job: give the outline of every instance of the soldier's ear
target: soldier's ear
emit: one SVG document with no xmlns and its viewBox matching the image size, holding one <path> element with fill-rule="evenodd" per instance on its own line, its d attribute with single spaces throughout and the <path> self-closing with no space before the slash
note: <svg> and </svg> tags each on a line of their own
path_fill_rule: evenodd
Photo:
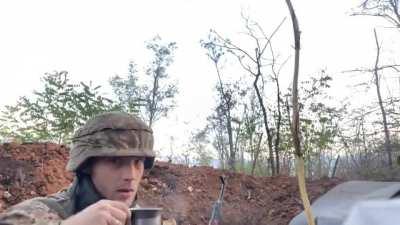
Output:
<svg viewBox="0 0 400 225">
<path fill-rule="evenodd" d="M 143 172 L 142 180 L 149 177 L 151 170 L 152 169 L 144 169 Z"/>
<path fill-rule="evenodd" d="M 92 158 L 87 159 L 77 170 L 81 173 L 88 175 L 91 175 L 93 166 L 96 161 L 96 159 L 92 157 Z"/>
</svg>

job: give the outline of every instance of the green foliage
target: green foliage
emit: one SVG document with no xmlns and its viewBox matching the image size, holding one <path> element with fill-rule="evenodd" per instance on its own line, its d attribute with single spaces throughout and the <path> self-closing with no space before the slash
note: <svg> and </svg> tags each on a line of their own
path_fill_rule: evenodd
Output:
<svg viewBox="0 0 400 225">
<path fill-rule="evenodd" d="M 137 74 L 136 65 L 132 62 L 130 62 L 129 67 L 129 73 L 125 79 L 117 75 L 113 77 L 109 81 L 115 95 L 116 94 L 118 107 L 123 111 L 134 113 L 138 113 L 139 111 L 140 102 L 141 88 L 138 84 L 138 78 Z"/>
<path fill-rule="evenodd" d="M 28 137 L 23 137 L 24 132 L 21 130 L 20 125 L 22 123 L 21 119 L 19 115 L 21 111 L 21 107 L 18 104 L 14 106 L 8 105 L 7 105 L 3 111 L 2 109 L 0 120 L 0 137 L 4 138 L 25 139 L 31 139 Z"/>
<path fill-rule="evenodd" d="M 320 77 L 312 77 L 309 81 L 303 82 L 302 89 L 304 94 L 302 98 L 300 125 L 302 140 L 306 162 L 309 169 L 309 175 L 310 177 L 312 172 L 317 172 L 318 175 L 322 175 L 324 165 L 328 159 L 326 158 L 333 155 L 329 152 L 336 147 L 334 144 L 338 142 L 341 135 L 341 122 L 344 115 L 345 105 L 338 108 L 328 105 L 325 100 L 330 98 L 329 97 L 326 92 L 330 87 L 329 82 L 333 79 L 323 70 L 319 76 Z"/>
<path fill-rule="evenodd" d="M 178 92 L 176 82 L 168 81 L 169 75 L 167 69 L 173 61 L 174 52 L 177 47 L 175 42 L 163 43 L 160 37 L 157 36 L 147 43 L 146 48 L 151 51 L 154 57 L 147 69 L 146 73 L 150 78 L 150 82 L 144 85 L 143 86 L 143 98 L 145 102 L 144 109 L 144 114 L 147 119 L 150 126 L 156 121 L 162 117 L 167 116 L 168 112 L 175 106 L 175 96 Z"/>
<path fill-rule="evenodd" d="M 202 47 L 207 50 L 207 56 L 216 64 L 218 64 L 222 56 L 225 55 L 225 51 L 224 47 L 222 47 L 220 42 L 219 40 L 213 32 L 211 31 L 209 34 L 207 39 L 206 40 L 202 40 L 200 41 L 201 47 Z"/>
<path fill-rule="evenodd" d="M 207 147 L 209 143 L 207 130 L 203 129 L 192 135 L 191 140 L 190 146 L 191 150 L 195 153 L 195 159 L 198 165 L 205 166 L 210 166 L 213 159 L 212 154 L 207 148 Z"/>
<path fill-rule="evenodd" d="M 139 76 L 135 65 L 132 61 L 129 65 L 129 72 L 126 78 L 121 77 L 117 75 L 111 78 L 109 82 L 112 87 L 113 91 L 117 98 L 117 104 L 120 109 L 124 111 L 139 113 L 147 122 L 151 127 L 155 121 L 156 121 L 163 117 L 167 116 L 168 112 L 175 107 L 175 97 L 178 92 L 177 83 L 169 80 L 169 74 L 167 73 L 167 69 L 173 61 L 174 53 L 177 47 L 175 42 L 163 43 L 160 37 L 158 35 L 146 44 L 146 48 L 152 52 L 153 58 L 149 65 L 147 67 L 145 73 L 147 77 L 140 80 L 142 82 L 139 84 Z"/>
<path fill-rule="evenodd" d="M 2 113 L 2 137 L 12 137 L 20 139 L 23 141 L 49 141 L 66 142 L 70 137 L 75 129 L 81 125 L 89 118 L 101 112 L 108 111 L 113 109 L 112 101 L 106 98 L 101 96 L 99 92 L 100 86 L 94 86 L 90 83 L 86 84 L 82 82 L 78 84 L 72 84 L 68 78 L 68 72 L 62 70 L 61 72 L 47 73 L 42 79 L 43 86 L 41 90 L 33 92 L 33 96 L 27 97 L 28 96 L 21 97 L 15 106 L 8 106 Z"/>
</svg>

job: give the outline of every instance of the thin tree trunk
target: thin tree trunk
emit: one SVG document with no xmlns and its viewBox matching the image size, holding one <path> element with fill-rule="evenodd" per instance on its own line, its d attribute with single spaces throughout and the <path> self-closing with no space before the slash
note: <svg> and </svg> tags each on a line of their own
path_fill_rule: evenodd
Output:
<svg viewBox="0 0 400 225">
<path fill-rule="evenodd" d="M 298 82 L 299 66 L 300 44 L 300 32 L 296 15 L 290 0 L 286 0 L 287 5 L 292 19 L 294 38 L 295 44 L 295 60 L 293 82 L 293 94 L 292 98 L 293 102 L 293 118 L 292 133 L 295 150 L 296 159 L 297 163 L 296 169 L 297 173 L 300 194 L 303 204 L 308 224 L 311 225 L 315 225 L 314 217 L 311 210 L 310 203 L 306 189 L 304 173 L 304 160 L 302 154 L 300 143 L 299 113 L 298 94 Z"/>
<path fill-rule="evenodd" d="M 235 161 L 236 157 L 233 142 L 232 128 L 231 123 L 231 118 L 230 113 L 228 113 L 227 118 L 227 128 L 228 132 L 229 148 L 229 163 L 228 161 L 229 166 L 232 171 L 235 171 Z"/>
<path fill-rule="evenodd" d="M 340 155 L 338 155 L 336 160 L 334 166 L 331 176 L 331 178 L 334 178 L 336 174 L 338 164 L 340 159 Z"/>
<path fill-rule="evenodd" d="M 364 158 L 362 155 L 361 150 L 360 153 L 360 158 L 359 156 L 360 162 L 360 166 L 362 167 L 366 167 L 368 164 L 369 159 L 368 148 L 366 140 L 366 134 L 364 124 L 364 116 L 361 121 L 362 137 L 364 154 Z"/>
<path fill-rule="evenodd" d="M 216 129 L 214 126 L 214 130 L 215 134 L 217 137 L 216 147 L 218 152 L 219 158 L 221 165 L 221 169 L 225 169 L 225 151 L 224 146 L 222 142 L 223 137 L 222 137 Z"/>
<path fill-rule="evenodd" d="M 290 108 L 287 96 L 286 98 L 286 109 L 288 117 L 287 120 L 288 118 L 288 123 L 291 124 L 292 124 L 291 119 Z"/>
<path fill-rule="evenodd" d="M 254 158 L 253 165 L 252 163 L 251 175 L 254 175 L 255 168 L 257 163 L 257 160 L 259 156 L 261 143 L 262 139 L 263 133 L 261 133 L 259 139 L 257 146 L 257 147 Z"/>
<path fill-rule="evenodd" d="M 275 142 L 275 151 L 276 173 L 279 174 L 280 172 L 280 159 L 279 155 L 280 137 L 280 129 L 282 116 L 281 112 L 280 99 L 280 89 L 278 77 L 276 76 L 277 94 L 277 101 L 278 115 L 277 126 L 277 130 Z"/>
<path fill-rule="evenodd" d="M 216 69 L 220 86 L 221 92 L 221 99 L 223 102 L 225 106 L 224 108 L 224 112 L 226 119 L 227 131 L 228 135 L 229 147 L 229 151 L 228 164 L 231 170 L 235 172 L 235 163 L 236 155 L 235 157 L 236 150 L 235 152 L 233 141 L 232 126 L 232 122 L 230 112 L 231 111 L 230 104 L 230 100 L 224 90 L 222 81 L 220 73 L 217 62 L 214 62 L 215 64 Z"/>
<path fill-rule="evenodd" d="M 241 171 L 244 172 L 246 172 L 245 169 L 244 153 L 244 148 L 242 147 L 240 151 L 241 156 L 239 157 L 241 157 L 240 160 Z"/>
<path fill-rule="evenodd" d="M 311 155 L 311 149 L 310 151 L 308 147 L 307 146 L 307 150 L 308 150 L 306 155 L 307 161 L 306 160 L 305 165 L 307 168 L 307 172 L 306 177 L 310 178 L 308 179 L 313 179 L 313 175 L 312 171 L 313 165 Z M 308 140 L 305 141 L 308 143 Z"/>
<path fill-rule="evenodd" d="M 276 169 L 276 173 L 279 174 L 280 172 L 280 156 L 279 152 L 280 140 L 280 131 L 282 115 L 281 110 L 281 96 L 279 80 L 279 71 L 278 74 L 275 70 L 275 65 L 276 65 L 274 52 L 271 44 L 268 46 L 270 46 L 272 57 L 272 61 L 271 66 L 273 75 L 273 79 L 276 83 L 277 92 L 276 95 L 277 106 L 278 116 L 276 123 L 276 134 L 274 146 L 275 157 Z"/>
<path fill-rule="evenodd" d="M 315 177 L 320 178 L 322 177 L 322 168 L 321 149 L 319 149 L 319 152 L 317 152 L 318 161 L 317 166 L 317 176 Z"/>
<path fill-rule="evenodd" d="M 378 101 L 380 108 L 382 116 L 384 131 L 385 139 L 384 148 L 387 153 L 388 159 L 388 165 L 391 170 L 393 166 L 392 157 L 392 152 L 390 140 L 390 136 L 388 127 L 387 120 L 386 112 L 383 105 L 382 96 L 381 98 L 380 84 L 378 72 L 378 68 L 380 53 L 380 45 L 379 45 L 376 31 L 374 28 L 374 33 L 377 50 L 377 54 L 376 58 L 374 71 L 375 83 L 378 99 Z"/>
<path fill-rule="evenodd" d="M 259 65 L 258 67 L 258 72 L 255 79 L 253 83 L 253 85 L 256 91 L 257 96 L 260 106 L 262 110 L 263 116 L 264 126 L 266 130 L 267 138 L 267 142 L 269 150 L 269 155 L 268 159 L 271 172 L 271 176 L 272 174 L 273 176 L 277 173 L 275 172 L 274 159 L 273 153 L 272 138 L 271 133 L 269 128 L 267 114 L 260 91 L 257 84 L 258 82 L 258 80 L 261 75 L 261 69 Z"/>
<path fill-rule="evenodd" d="M 238 152 L 239 150 L 239 146 L 238 148 L 239 144 L 240 134 L 241 127 L 241 123 L 239 123 L 237 130 L 236 128 L 236 133 L 234 147 L 234 152 Z"/>
<path fill-rule="evenodd" d="M 288 123 L 291 128 L 291 119 L 290 108 L 289 104 L 288 97 L 286 97 L 286 108 Z M 287 159 L 289 160 L 288 163 L 288 173 L 289 175 L 291 171 L 290 170 L 290 157 Z"/>
<path fill-rule="evenodd" d="M 156 98 L 156 94 L 158 90 L 159 86 L 158 84 L 159 74 L 159 69 L 157 68 L 153 77 L 154 78 L 153 85 L 151 100 L 151 102 L 149 108 L 149 127 L 152 127 L 154 121 L 156 106 L 157 103 L 155 99 Z"/>
</svg>

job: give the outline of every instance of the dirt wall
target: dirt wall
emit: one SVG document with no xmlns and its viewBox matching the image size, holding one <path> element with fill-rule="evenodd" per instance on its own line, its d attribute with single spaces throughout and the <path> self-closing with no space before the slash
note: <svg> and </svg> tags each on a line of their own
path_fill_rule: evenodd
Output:
<svg viewBox="0 0 400 225">
<path fill-rule="evenodd" d="M 227 185 L 223 207 L 223 224 L 237 225 L 241 224 L 252 225 L 286 225 L 298 213 L 302 210 L 301 202 L 298 195 L 297 182 L 294 177 L 279 176 L 275 177 L 257 177 L 221 170 L 216 170 L 210 167 L 190 167 L 161 162 L 157 162 L 154 168 L 144 177 L 138 194 L 141 205 L 146 206 L 155 206 L 164 208 L 163 214 L 165 218 L 174 217 L 180 225 L 193 225 L 208 224 L 213 202 L 218 198 L 220 186 L 219 176 L 224 175 L 227 179 Z M 0 211 L 23 200 L 36 196 L 43 196 L 57 191 L 68 186 L 72 179 L 72 174 L 66 172 L 65 167 L 68 157 L 68 150 L 66 146 L 49 143 L 19 144 L 12 143 L 0 145 Z M 309 182 L 308 188 L 312 201 L 341 181 L 333 180 L 326 179 Z"/>
</svg>

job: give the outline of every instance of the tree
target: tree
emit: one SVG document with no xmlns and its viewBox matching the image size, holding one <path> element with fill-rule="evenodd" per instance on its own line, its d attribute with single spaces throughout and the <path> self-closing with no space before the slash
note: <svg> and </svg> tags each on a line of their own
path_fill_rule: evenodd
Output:
<svg viewBox="0 0 400 225">
<path fill-rule="evenodd" d="M 86 84 L 82 82 L 75 84 L 71 83 L 68 77 L 68 72 L 65 71 L 51 73 L 47 73 L 42 77 L 43 89 L 33 92 L 33 97 L 29 97 L 25 96 L 21 97 L 15 106 L 7 106 L 5 111 L 3 111 L 3 124 L 11 124 L 9 136 L 17 135 L 17 138 L 21 138 L 25 141 L 56 141 L 59 143 L 68 141 L 75 129 L 91 117 L 101 112 L 108 111 L 113 109 L 113 102 L 110 100 L 100 95 L 99 90 L 100 86 L 94 86 L 90 83 Z M 15 117 L 11 119 L 10 114 L 11 112 Z"/>
<path fill-rule="evenodd" d="M 302 97 L 300 98 L 299 109 L 301 114 L 300 119 L 301 143 L 307 168 L 308 168 L 308 177 L 311 179 L 315 171 L 318 177 L 322 175 L 325 159 L 330 157 L 332 158 L 331 148 L 335 147 L 334 143 L 340 135 L 340 122 L 342 121 L 343 113 L 347 105 L 342 105 L 337 107 L 325 100 L 332 98 L 327 93 L 327 91 L 330 87 L 331 77 L 326 74 L 326 70 L 324 69 L 315 77 L 313 76 L 308 80 L 301 82 L 300 92 Z M 316 170 L 313 167 L 313 163 L 317 165 Z"/>
<path fill-rule="evenodd" d="M 221 116 L 219 111 L 215 111 L 212 115 L 208 116 L 207 121 L 208 123 L 207 128 L 209 132 L 213 137 L 212 139 L 212 143 L 213 147 L 217 150 L 218 156 L 219 161 L 222 169 L 225 169 L 225 163 L 226 159 L 229 159 L 229 152 L 227 148 L 228 144 L 228 141 L 226 135 L 226 128 L 225 121 L 223 116 L 222 114 Z"/>
<path fill-rule="evenodd" d="M 262 150 L 261 145 L 263 137 L 262 126 L 262 121 L 260 120 L 261 116 L 259 106 L 256 102 L 255 93 L 252 93 L 249 98 L 249 103 L 245 104 L 245 107 L 243 123 L 243 135 L 245 139 L 249 141 L 246 148 L 248 153 L 250 153 L 251 161 L 251 172 L 250 170 L 251 175 L 254 175 L 256 166 L 258 162 L 261 151 Z"/>
<path fill-rule="evenodd" d="M 355 16 L 359 15 L 370 16 L 379 17 L 384 19 L 397 28 L 400 29 L 400 17 L 399 4 L 399 0 L 363 0 L 362 4 L 359 5 L 359 6 L 352 15 L 356 15 Z"/>
<path fill-rule="evenodd" d="M 208 137 L 208 133 L 207 129 L 203 129 L 195 132 L 191 135 L 189 149 L 194 153 L 196 162 L 197 162 L 197 165 L 206 166 L 210 166 L 213 158 L 211 154 L 207 148 L 207 146 L 209 143 Z"/>
<path fill-rule="evenodd" d="M 383 105 L 382 97 L 381 93 L 380 86 L 379 70 L 381 70 L 379 67 L 380 49 L 381 49 L 378 39 L 377 34 L 375 28 L 374 30 L 374 34 L 376 45 L 377 50 L 376 51 L 377 53 L 374 67 L 373 72 L 374 77 L 374 81 L 376 88 L 378 100 L 378 102 L 381 112 L 384 131 L 385 137 L 385 141 L 384 148 L 388 155 L 388 162 L 389 168 L 392 168 L 393 164 L 392 155 L 392 151 L 390 141 L 390 131 L 389 133 L 387 118 L 386 111 Z"/>
<path fill-rule="evenodd" d="M 257 99 L 260 105 L 263 117 L 264 126 L 267 138 L 267 142 L 269 151 L 269 163 L 272 175 L 275 175 L 277 170 L 275 165 L 280 164 L 274 161 L 280 157 L 274 158 L 274 144 L 273 139 L 274 139 L 271 125 L 272 121 L 269 117 L 263 94 L 264 80 L 264 75 L 263 71 L 264 67 L 264 60 L 267 54 L 267 49 L 271 44 L 271 40 L 283 23 L 285 19 L 277 26 L 270 36 L 267 36 L 264 31 L 258 23 L 251 21 L 248 17 L 243 17 L 245 21 L 246 33 L 251 40 L 254 41 L 255 48 L 254 49 L 254 53 L 243 48 L 234 43 L 230 40 L 222 37 L 217 31 L 211 31 L 211 33 L 215 38 L 209 41 L 214 45 L 225 49 L 236 57 L 242 67 L 248 74 L 254 78 L 252 85 L 256 93 Z M 277 138 L 279 144 L 279 137 L 278 139 Z"/>
<path fill-rule="evenodd" d="M 270 49 L 272 61 L 271 64 L 271 71 L 272 73 L 271 78 L 274 83 L 275 81 L 276 87 L 276 100 L 277 104 L 276 108 L 277 110 L 273 112 L 277 112 L 274 116 L 275 120 L 274 120 L 276 125 L 275 138 L 274 149 L 275 155 L 276 169 L 276 173 L 279 174 L 280 172 L 280 154 L 281 134 L 282 118 L 281 105 L 282 101 L 280 84 L 279 79 L 280 72 L 284 65 L 286 64 L 287 60 L 285 61 L 277 68 L 277 61 L 274 50 L 271 44 L 269 45 Z"/>
<path fill-rule="evenodd" d="M 25 132 L 23 131 L 25 130 L 21 130 L 21 125 L 24 121 L 21 121 L 20 112 L 21 114 L 21 108 L 19 104 L 15 104 L 17 105 L 6 105 L 4 110 L 1 111 L 0 126 L 0 136 L 3 139 L 25 140 L 29 140 L 33 138 L 32 137 L 24 136 L 29 134 L 31 133 Z M 4 141 L 6 140 L 1 140 Z"/>
<path fill-rule="evenodd" d="M 227 85 L 223 83 L 221 75 L 220 67 L 219 62 L 220 64 L 220 59 L 225 53 L 222 47 L 216 45 L 215 42 L 217 41 L 216 37 L 209 35 L 209 39 L 207 42 L 201 41 L 201 46 L 207 50 L 207 55 L 214 65 L 218 79 L 216 90 L 218 91 L 219 99 L 219 104 L 216 109 L 223 117 L 225 121 L 226 129 L 228 135 L 229 149 L 229 153 L 228 164 L 231 170 L 235 171 L 236 151 L 234 147 L 233 133 L 232 124 L 232 118 L 231 114 L 236 103 L 233 97 L 232 89 L 228 89 Z"/>
<path fill-rule="evenodd" d="M 219 84 L 216 85 L 215 89 L 217 93 L 217 100 L 215 108 L 213 114 L 208 117 L 208 125 L 209 129 L 213 130 L 214 136 L 214 146 L 219 153 L 219 157 L 221 161 L 227 160 L 228 165 L 231 170 L 235 171 L 236 167 L 238 147 L 238 142 L 240 134 L 241 128 L 241 121 L 240 114 L 238 110 L 238 103 L 239 99 L 243 98 L 246 93 L 242 91 L 240 83 L 235 82 L 233 83 L 224 83 L 223 85 L 224 91 L 221 90 Z M 227 106 L 225 101 L 223 97 L 220 96 L 224 93 L 228 102 L 229 106 Z"/>
<path fill-rule="evenodd" d="M 300 193 L 301 198 L 303 203 L 308 224 L 310 225 L 314 225 L 315 222 L 310 205 L 310 203 L 306 189 L 305 183 L 304 168 L 304 161 L 300 143 L 300 122 L 298 96 L 298 79 L 299 75 L 300 43 L 300 31 L 297 19 L 297 17 L 292 4 L 290 0 L 285 0 L 292 19 L 292 23 L 293 27 L 295 55 L 294 68 L 292 90 L 292 101 L 293 109 L 292 120 L 292 124 L 291 128 L 296 158 L 296 168 Z"/>
<path fill-rule="evenodd" d="M 389 120 L 389 116 L 387 108 L 391 107 L 390 104 L 394 99 L 390 97 L 384 99 L 381 87 L 381 79 L 383 75 L 383 72 L 390 70 L 396 73 L 400 72 L 400 64 L 391 64 L 381 65 L 381 56 L 382 44 L 379 42 L 376 30 L 374 28 L 374 34 L 376 49 L 376 53 L 374 66 L 370 69 L 360 68 L 348 71 L 349 72 L 356 72 L 364 74 L 368 73 L 372 74 L 373 79 L 372 80 L 373 86 L 375 86 L 376 95 L 380 113 L 380 117 L 382 118 L 381 122 L 383 129 L 384 141 L 385 139 L 384 150 L 387 155 L 387 164 L 389 168 L 392 168 L 393 164 L 392 154 L 391 139 L 389 124 L 392 124 Z M 365 82 L 360 85 L 368 87 L 367 91 L 370 87 L 370 83 Z"/>
<path fill-rule="evenodd" d="M 376 93 L 381 116 L 382 120 L 383 131 L 385 143 L 384 144 L 384 150 L 387 154 L 387 163 L 389 168 L 391 169 L 393 165 L 391 141 L 390 131 L 389 126 L 389 117 L 387 108 L 391 106 L 385 106 L 385 100 L 382 96 L 381 83 L 381 78 L 383 72 L 387 70 L 392 70 L 398 73 L 400 72 L 400 65 L 397 64 L 381 65 L 382 43 L 379 43 L 378 36 L 375 28 L 374 30 L 374 34 L 376 49 L 375 63 L 372 69 L 357 69 L 352 71 L 363 72 L 371 72 L 373 75 L 373 82 L 376 89 Z M 352 15 L 359 15 L 372 16 L 385 19 L 387 21 L 396 28 L 400 30 L 399 0 L 365 0 L 358 7 Z M 389 102 L 393 102 L 393 98 L 390 98 Z"/>
<path fill-rule="evenodd" d="M 161 118 L 167 116 L 170 110 L 172 110 L 175 106 L 175 97 L 178 92 L 178 90 L 176 82 L 169 80 L 170 76 L 167 72 L 168 67 L 172 64 L 175 50 L 177 49 L 176 42 L 163 43 L 161 37 L 157 36 L 146 43 L 146 48 L 151 51 L 153 58 L 145 70 L 146 77 L 142 77 L 136 69 L 137 65 L 133 62 L 129 62 L 129 70 L 126 77 L 122 77 L 118 75 L 111 77 L 109 82 L 117 99 L 117 104 L 121 110 L 140 114 L 143 119 L 147 121 L 150 127 Z"/>
<path fill-rule="evenodd" d="M 138 78 L 137 74 L 136 65 L 134 62 L 129 62 L 129 69 L 127 77 L 125 79 L 117 75 L 113 76 L 109 81 L 115 95 L 116 95 L 119 108 L 123 111 L 134 113 L 138 113 L 141 102 L 140 95 L 141 97 L 141 88 L 138 83 Z"/>
<path fill-rule="evenodd" d="M 151 50 L 154 55 L 154 59 L 151 62 L 146 71 L 146 73 L 150 78 L 150 84 L 145 84 L 143 87 L 144 96 L 143 94 L 144 106 L 144 114 L 147 119 L 150 128 L 153 124 L 153 123 L 162 117 L 167 115 L 170 110 L 175 107 L 174 97 L 178 92 L 177 84 L 170 81 L 168 83 L 169 74 L 167 73 L 167 69 L 173 61 L 174 52 L 177 48 L 175 42 L 161 43 L 161 37 L 157 36 L 147 43 L 147 49 Z"/>
</svg>

